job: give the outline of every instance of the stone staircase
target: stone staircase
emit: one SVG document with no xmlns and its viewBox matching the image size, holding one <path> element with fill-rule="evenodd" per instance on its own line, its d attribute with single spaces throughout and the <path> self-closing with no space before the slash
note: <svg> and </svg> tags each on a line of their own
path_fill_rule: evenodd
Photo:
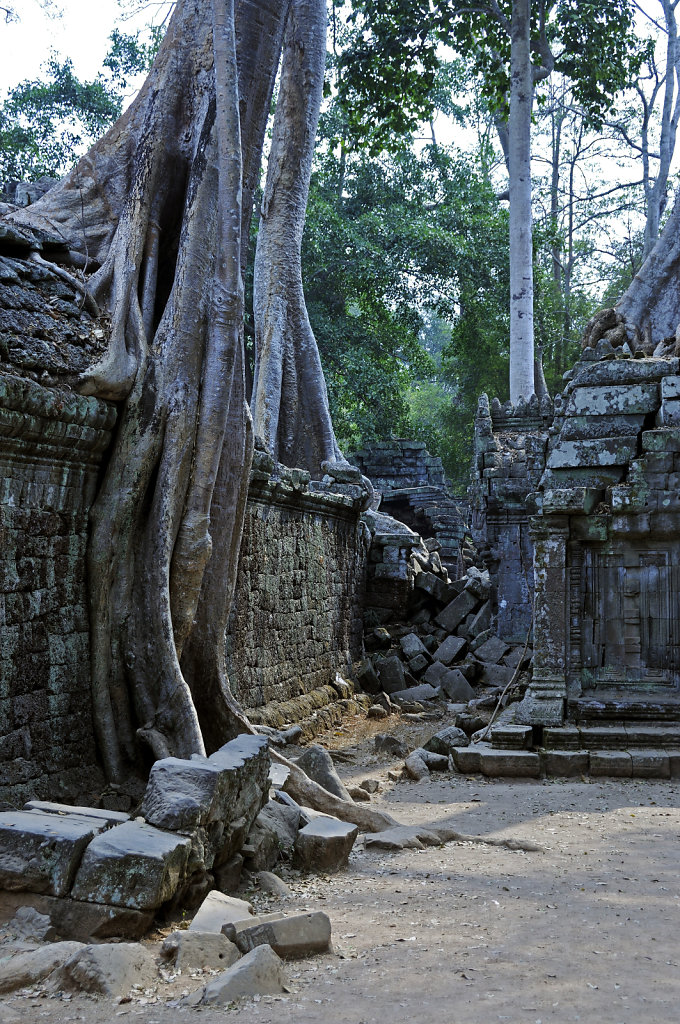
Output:
<svg viewBox="0 0 680 1024">
<path fill-rule="evenodd" d="M 559 727 L 536 727 L 501 723 L 491 729 L 488 741 L 456 749 L 453 754 L 455 766 L 461 773 L 480 773 L 488 777 L 594 776 L 668 779 L 680 777 L 680 720 L 657 720 L 649 716 L 614 722 L 587 718 Z"/>
</svg>

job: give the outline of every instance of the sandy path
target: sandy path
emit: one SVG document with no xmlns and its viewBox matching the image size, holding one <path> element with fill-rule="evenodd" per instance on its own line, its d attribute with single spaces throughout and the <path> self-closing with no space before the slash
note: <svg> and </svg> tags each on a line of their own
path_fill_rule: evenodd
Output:
<svg viewBox="0 0 680 1024">
<path fill-rule="evenodd" d="M 680 1016 L 680 815 L 676 783 L 627 781 L 495 782 L 453 776 L 422 783 L 391 783 L 375 801 L 406 823 L 446 820 L 465 833 L 532 839 L 546 847 L 546 853 L 526 853 L 469 844 L 395 853 L 355 850 L 348 872 L 330 879 L 289 877 L 296 894 L 289 900 L 259 904 L 324 909 L 333 921 L 334 953 L 290 965 L 293 993 L 281 998 L 266 997 L 230 1010 L 186 1010 L 157 1003 L 149 1005 L 18 997 L 0 1000 L 0 1024 L 54 1024 L 58 1022 L 168 1024 L 192 1020 L 212 1024 L 229 1019 L 242 1024 L 397 1024 L 414 1020 L 422 1024 L 476 1024 L 587 1021 L 597 1024 L 675 1024 Z M 345 777 L 387 776 L 384 766 L 344 771 Z"/>
</svg>

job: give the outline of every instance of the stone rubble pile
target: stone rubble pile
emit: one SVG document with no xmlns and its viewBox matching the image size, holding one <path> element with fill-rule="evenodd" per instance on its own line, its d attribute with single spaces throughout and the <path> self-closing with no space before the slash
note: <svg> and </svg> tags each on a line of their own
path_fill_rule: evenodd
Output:
<svg viewBox="0 0 680 1024">
<path fill-rule="evenodd" d="M 382 625 L 368 631 L 364 641 L 368 655 L 357 668 L 357 678 L 363 690 L 388 707 L 394 703 L 406 709 L 410 704 L 442 698 L 461 704 L 478 699 L 481 691 L 488 701 L 490 690 L 499 692 L 515 680 L 520 688 L 526 681 L 526 672 L 531 666 L 531 647 L 510 644 L 495 635 L 489 574 L 471 565 L 461 579 L 450 581 L 438 560 L 437 552 L 416 550 L 411 555 L 410 564 L 415 577 L 405 621 Z"/>
</svg>

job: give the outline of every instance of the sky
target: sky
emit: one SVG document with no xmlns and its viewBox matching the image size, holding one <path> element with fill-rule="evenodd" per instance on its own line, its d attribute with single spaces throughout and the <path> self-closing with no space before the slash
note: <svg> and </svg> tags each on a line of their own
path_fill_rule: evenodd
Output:
<svg viewBox="0 0 680 1024">
<path fill-rule="evenodd" d="M 9 88 L 24 80 L 37 77 L 42 64 L 48 59 L 51 50 L 57 50 L 62 57 L 72 58 L 77 76 L 88 80 L 94 78 L 100 69 L 108 47 L 108 36 L 122 13 L 116 0 L 54 0 L 63 13 L 61 18 L 48 18 L 36 0 L 13 0 L 21 20 L 8 24 L 0 20 L 0 94 L 5 94 Z M 150 11 L 128 24 L 135 27 L 149 19 Z"/>
</svg>

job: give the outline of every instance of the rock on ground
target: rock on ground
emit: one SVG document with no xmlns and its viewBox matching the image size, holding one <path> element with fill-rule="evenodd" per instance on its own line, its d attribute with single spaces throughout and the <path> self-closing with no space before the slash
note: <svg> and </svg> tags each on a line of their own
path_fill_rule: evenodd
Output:
<svg viewBox="0 0 680 1024">
<path fill-rule="evenodd" d="M 204 933 L 186 930 L 172 932 L 163 942 L 161 948 L 161 957 L 172 962 L 177 970 L 184 972 L 194 969 L 223 970 L 233 965 L 241 956 L 238 949 L 224 934 Z"/>
<path fill-rule="evenodd" d="M 88 945 L 77 950 L 49 979 L 49 986 L 52 991 L 80 992 L 111 997 L 127 997 L 134 986 L 146 988 L 153 986 L 159 979 L 154 958 L 144 946 L 136 943 L 107 943 L 98 945 Z"/>
<path fill-rule="evenodd" d="M 295 861 L 298 867 L 306 870 L 332 872 L 340 870 L 347 865 L 350 853 L 358 834 L 357 826 L 331 817 L 321 816 L 312 821 L 299 832 L 295 846 Z"/>
<path fill-rule="evenodd" d="M 264 945 L 257 947 L 226 971 L 193 996 L 184 1001 L 190 1005 L 225 1006 L 238 999 L 261 995 L 282 993 L 288 990 L 288 980 L 285 968 L 281 960 L 269 946 Z"/>
<path fill-rule="evenodd" d="M 68 960 L 75 953 L 84 946 L 77 942 L 57 942 L 38 949 L 19 953 L 5 960 L 0 961 L 0 993 L 5 993 L 36 984 L 44 979 Z"/>
<path fill-rule="evenodd" d="M 207 896 L 194 916 L 189 927 L 189 931 L 220 934 L 224 925 L 230 923 L 243 920 L 253 913 L 253 907 L 249 902 L 225 895 L 217 890 L 212 890 Z"/>
</svg>

